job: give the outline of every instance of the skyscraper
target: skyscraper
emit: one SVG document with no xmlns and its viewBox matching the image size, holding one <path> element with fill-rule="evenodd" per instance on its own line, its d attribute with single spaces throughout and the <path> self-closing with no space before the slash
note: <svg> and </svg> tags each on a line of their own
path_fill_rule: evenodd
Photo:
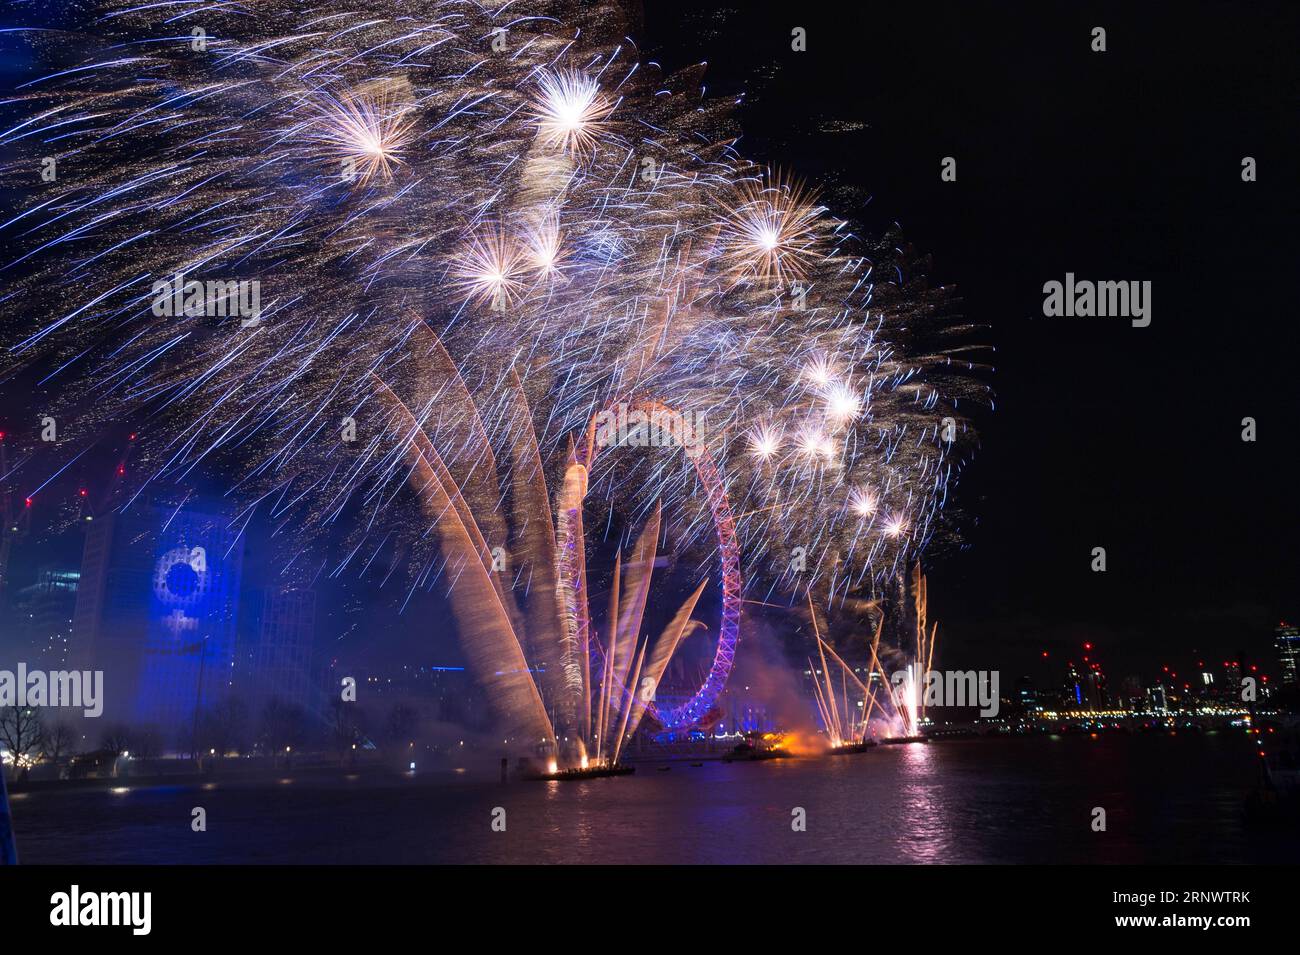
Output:
<svg viewBox="0 0 1300 955">
<path fill-rule="evenodd" d="M 1281 684 L 1285 687 L 1294 687 L 1300 684 L 1297 667 L 1300 662 L 1300 627 L 1289 625 L 1283 620 L 1275 630 L 1275 647 L 1278 657 L 1281 676 Z"/>
<path fill-rule="evenodd" d="M 104 670 L 105 720 L 155 725 L 169 744 L 192 723 L 195 710 L 204 701 L 219 697 L 231 683 L 235 649 L 235 635 L 243 545 L 225 517 L 193 508 L 143 507 L 124 514 L 107 515 L 88 529 L 73 626 L 72 659 L 76 668 Z"/>
<path fill-rule="evenodd" d="M 250 601 L 253 605 L 242 626 L 237 657 L 235 678 L 241 693 L 255 713 L 272 698 L 311 711 L 315 703 L 316 682 L 312 677 L 312 655 L 315 625 L 315 592 L 309 589 L 288 589 L 269 587 L 262 591 L 260 601 Z"/>
<path fill-rule="evenodd" d="M 106 723 L 132 720 L 139 676 L 140 653 L 147 633 L 149 608 L 148 595 L 156 524 L 152 510 L 143 508 L 125 514 L 109 513 L 87 526 L 79 584 L 73 617 L 70 659 L 72 667 L 79 670 L 98 670 L 104 673 L 104 711 L 100 721 Z"/>
<path fill-rule="evenodd" d="M 1067 708 L 1083 708 L 1085 701 L 1084 679 L 1075 664 L 1071 661 L 1067 665 L 1066 676 L 1064 684 L 1065 698 L 1065 704 Z"/>
<path fill-rule="evenodd" d="M 79 571 L 46 567 L 38 570 L 36 582 L 19 590 L 15 604 L 15 611 L 18 617 L 19 644 L 26 654 L 26 663 L 51 670 L 66 669 L 69 663 L 73 616 L 80 576 Z"/>
<path fill-rule="evenodd" d="M 142 678 L 135 703 L 135 721 L 158 725 L 168 739 L 192 721 L 197 709 L 226 694 L 232 682 L 235 659 L 237 613 L 243 550 L 241 538 L 225 516 L 180 508 L 166 517 L 158 531 L 151 578 L 149 627 L 143 649 Z"/>
</svg>

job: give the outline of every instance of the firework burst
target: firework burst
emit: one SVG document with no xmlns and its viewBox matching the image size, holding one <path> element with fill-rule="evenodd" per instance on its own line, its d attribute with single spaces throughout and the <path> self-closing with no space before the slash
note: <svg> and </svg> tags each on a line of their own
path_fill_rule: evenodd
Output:
<svg viewBox="0 0 1300 955">
<path fill-rule="evenodd" d="M 413 139 L 415 121 L 408 106 L 401 101 L 405 83 L 383 82 L 338 96 L 320 92 L 310 104 L 313 116 L 290 134 L 303 136 L 321 155 L 335 160 L 343 178 L 364 185 L 377 176 L 390 180 L 394 167 L 403 164 L 403 153 Z"/>
<path fill-rule="evenodd" d="M 606 121 L 614 107 L 602 92 L 596 79 L 579 70 L 546 71 L 538 83 L 532 113 L 539 135 L 544 143 L 572 154 L 589 153 L 609 130 Z"/>
<path fill-rule="evenodd" d="M 410 466 L 378 412 L 377 381 L 414 410 L 486 529 L 502 495 L 476 475 L 483 435 L 519 425 L 498 384 L 516 374 L 535 417 L 540 463 L 555 485 L 591 415 L 615 402 L 652 399 L 699 419 L 736 515 L 736 537 L 750 587 L 844 595 L 872 590 L 942 534 L 941 512 L 974 440 L 962 411 L 986 390 L 972 381 L 971 330 L 952 319 L 952 294 L 925 282 L 925 264 L 893 233 L 871 240 L 829 216 L 808 191 L 737 156 L 732 102 L 701 98 L 699 69 L 664 76 L 627 44 L 636 27 L 618 7 L 528 0 L 496 10 L 447 0 L 334 0 L 311 7 L 261 0 L 252 15 L 226 4 L 186 12 L 210 37 L 203 52 L 177 33 L 175 6 L 108 3 L 84 19 L 81 32 L 8 31 L 2 41 L 45 63 L 6 100 L 0 178 L 15 208 L 0 218 L 5 294 L 2 380 L 30 382 L 40 404 L 62 422 L 58 444 L 44 446 L 34 433 L 3 479 L 41 510 L 91 444 L 113 445 L 124 426 L 136 430 L 111 505 L 129 508 L 144 495 L 218 476 L 246 508 L 269 513 L 287 550 L 286 566 L 308 578 L 400 567 L 411 591 L 448 586 L 428 521 L 409 491 Z M 642 520 L 662 500 L 666 531 L 702 563 L 719 559 L 710 508 L 684 455 L 667 450 L 602 455 L 586 502 Z M 158 315 L 150 290 L 173 277 L 259 284 L 258 316 Z M 344 545 L 339 558 L 311 557 L 317 538 Z M 941 440 L 945 417 L 956 422 L 957 441 Z M 53 180 L 38 175 L 47 159 L 58 167 Z"/>
<path fill-rule="evenodd" d="M 818 254 L 819 237 L 818 220 L 824 210 L 816 205 L 801 186 L 774 175 L 744 178 L 737 183 L 731 203 L 725 208 L 721 231 L 722 247 L 737 276 L 779 286 L 806 278 Z"/>
</svg>

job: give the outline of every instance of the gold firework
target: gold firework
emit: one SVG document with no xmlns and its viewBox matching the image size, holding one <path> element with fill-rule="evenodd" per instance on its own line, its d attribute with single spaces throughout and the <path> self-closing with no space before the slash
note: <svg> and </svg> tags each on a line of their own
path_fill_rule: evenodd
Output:
<svg viewBox="0 0 1300 955">
<path fill-rule="evenodd" d="M 452 272 L 456 285 L 471 299 L 477 299 L 490 303 L 493 308 L 499 309 L 512 302 L 522 290 L 528 255 L 515 239 L 498 227 L 490 226 L 475 235 L 454 261 Z"/>
<path fill-rule="evenodd" d="M 601 93 L 598 81 L 579 71 L 565 70 L 544 73 L 537 85 L 538 94 L 533 103 L 533 117 L 542 141 L 550 146 L 561 149 L 571 155 L 589 151 L 608 129 L 605 121 L 613 109 L 613 104 Z"/>
<path fill-rule="evenodd" d="M 414 137 L 415 125 L 411 107 L 407 103 L 405 82 L 390 81 L 371 85 L 337 96 L 326 93 L 312 104 L 316 114 L 309 126 L 308 138 L 340 163 L 344 179 L 364 184 L 376 177 L 390 179 L 394 167 L 403 163 L 402 154 Z"/>
<path fill-rule="evenodd" d="M 782 285 L 789 281 L 804 278 L 813 262 L 820 254 L 816 228 L 822 211 L 799 184 L 782 180 L 779 174 L 770 173 L 760 178 L 747 178 L 737 183 L 734 205 L 725 210 L 720 232 L 720 242 L 725 258 L 738 278 L 753 278 Z"/>
</svg>

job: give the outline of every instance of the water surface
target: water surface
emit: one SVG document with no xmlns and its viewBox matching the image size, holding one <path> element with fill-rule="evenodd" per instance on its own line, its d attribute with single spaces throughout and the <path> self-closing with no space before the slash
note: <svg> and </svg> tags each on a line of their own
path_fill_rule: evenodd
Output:
<svg viewBox="0 0 1300 955">
<path fill-rule="evenodd" d="M 1296 862 L 1300 840 L 1296 830 L 1248 826 L 1241 801 L 1254 782 L 1254 756 L 1248 738 L 1223 731 L 1205 735 L 1077 737 L 950 741 L 876 749 L 858 756 L 745 763 L 672 764 L 642 763 L 634 776 L 565 783 L 511 782 L 440 777 L 323 779 L 291 776 L 279 782 L 137 787 L 124 780 L 125 791 L 43 791 L 16 795 L 13 806 L 21 860 L 28 863 L 806 863 L 1207 863 Z M 191 832 L 191 808 L 206 808 L 208 831 Z M 1093 807 L 1106 809 L 1107 831 L 1095 833 L 1091 826 Z M 489 823 L 497 806 L 506 809 L 506 832 L 493 832 Z M 792 832 L 792 810 L 806 811 L 806 832 Z"/>
</svg>

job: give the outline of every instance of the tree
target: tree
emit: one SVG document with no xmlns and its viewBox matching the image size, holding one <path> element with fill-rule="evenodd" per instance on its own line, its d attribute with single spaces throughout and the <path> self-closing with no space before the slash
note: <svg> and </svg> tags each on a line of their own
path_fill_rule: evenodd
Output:
<svg viewBox="0 0 1300 955">
<path fill-rule="evenodd" d="M 301 746 L 306 733 L 306 715 L 301 707 L 273 698 L 265 706 L 262 713 L 259 739 L 264 751 L 272 755 L 284 752 L 288 747 Z"/>
<path fill-rule="evenodd" d="M 341 762 L 364 738 L 362 727 L 362 714 L 357 704 L 335 699 L 331 706 L 331 734 L 335 750 Z"/>
<path fill-rule="evenodd" d="M 130 729 L 122 724 L 116 724 L 107 728 L 102 735 L 100 745 L 101 749 L 112 752 L 116 756 L 122 756 L 130 751 Z"/>
<path fill-rule="evenodd" d="M 73 731 L 64 723 L 57 723 L 52 726 L 44 728 L 40 746 L 41 751 L 44 757 L 56 763 L 65 757 L 71 754 L 75 739 Z"/>
<path fill-rule="evenodd" d="M 131 734 L 131 750 L 136 758 L 143 760 L 150 760 L 155 759 L 161 755 L 162 747 L 162 736 L 157 727 L 151 724 L 147 724 L 133 730 Z"/>
<path fill-rule="evenodd" d="M 247 746 L 247 723 L 248 709 L 243 701 L 233 696 L 226 696 L 205 713 L 200 731 L 201 737 L 201 747 L 205 750 L 215 750 L 217 755 L 223 756 L 231 751 L 242 752 Z"/>
<path fill-rule="evenodd" d="M 42 727 L 39 710 L 35 708 L 11 706 L 0 708 L 0 743 L 9 754 L 14 767 L 12 776 L 16 780 L 25 778 L 32 764 L 39 759 L 42 734 Z"/>
</svg>

